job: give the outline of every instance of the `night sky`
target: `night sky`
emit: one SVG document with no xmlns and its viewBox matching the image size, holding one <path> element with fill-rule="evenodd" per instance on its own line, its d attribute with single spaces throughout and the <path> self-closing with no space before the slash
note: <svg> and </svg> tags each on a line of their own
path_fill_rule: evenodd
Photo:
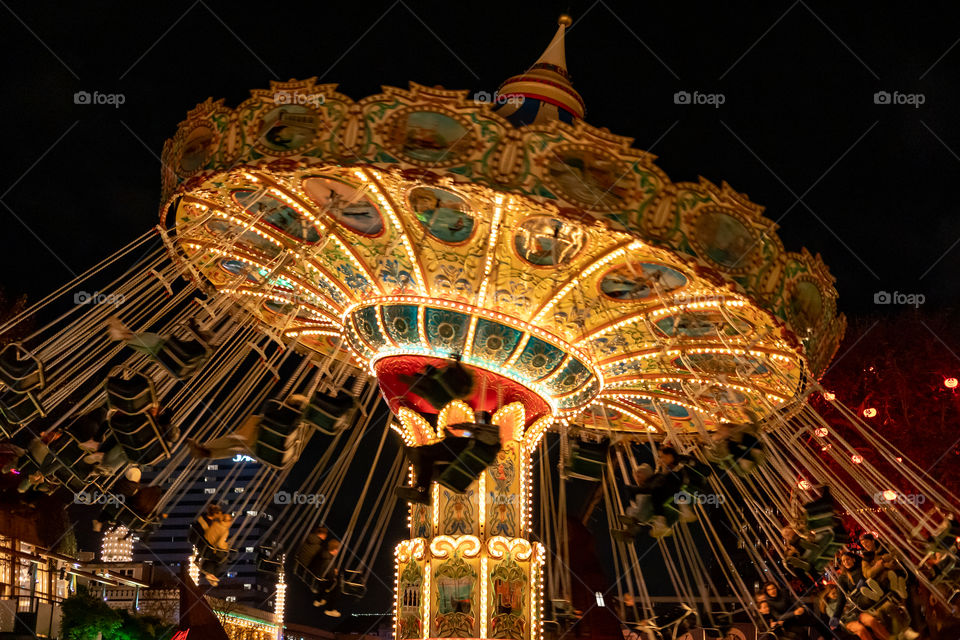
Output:
<svg viewBox="0 0 960 640">
<path fill-rule="evenodd" d="M 554 34 L 557 14 L 569 10 L 575 21 L 567 36 L 568 67 L 586 104 L 588 122 L 636 139 L 635 146 L 651 151 L 674 182 L 707 178 L 746 193 L 778 223 L 785 248 L 822 254 L 838 281 L 841 311 L 854 315 L 891 310 L 873 305 L 875 291 L 925 294 L 928 308 L 949 309 L 960 290 L 960 225 L 955 194 L 960 172 L 960 45 L 960 26 L 947 2 L 879 4 L 871 2 L 517 2 L 298 2 L 251 4 L 213 1 L 51 3 L 1 0 L 0 17 L 6 151 L 0 190 L 0 288 L 37 299 L 118 249 L 157 222 L 161 147 L 192 106 L 211 96 L 234 106 L 271 81 L 315 76 L 357 99 L 378 92 L 381 85 L 405 86 L 409 80 L 454 89 L 491 90 L 535 61 Z M 723 94 L 721 107 L 674 104 L 677 91 Z M 122 106 L 74 104 L 77 91 L 123 94 Z M 921 105 L 874 104 L 878 90 Z"/>
<path fill-rule="evenodd" d="M 588 107 L 587 121 L 636 139 L 636 146 L 659 155 L 659 165 L 676 181 L 705 177 L 745 192 L 779 222 L 786 249 L 820 252 L 838 279 L 841 310 L 852 313 L 874 312 L 873 293 L 880 290 L 925 294 L 929 305 L 949 306 L 958 291 L 960 220 L 956 214 L 954 186 L 960 173 L 960 101 L 955 80 L 960 70 L 960 30 L 946 3 L 925 3 L 922 15 L 905 2 L 883 8 L 875 3 L 784 3 L 440 2 L 290 3 L 256 6 L 200 0 L 196 2 L 144 3 L 98 2 L 71 3 L 3 2 L 0 24 L 6 53 L 2 60 L 7 149 L 2 185 L 0 282 L 11 294 L 42 295 L 114 251 L 157 221 L 160 149 L 189 109 L 210 95 L 235 105 L 270 80 L 316 76 L 358 99 L 376 92 L 381 84 L 404 86 L 408 82 L 487 91 L 534 62 L 554 33 L 556 15 L 569 7 L 575 21 L 567 40 L 568 66 Z M 674 104 L 676 91 L 724 94 L 721 107 Z M 122 106 L 74 104 L 73 94 L 78 91 L 124 94 Z M 921 106 L 874 104 L 876 91 L 923 94 Z"/>
</svg>

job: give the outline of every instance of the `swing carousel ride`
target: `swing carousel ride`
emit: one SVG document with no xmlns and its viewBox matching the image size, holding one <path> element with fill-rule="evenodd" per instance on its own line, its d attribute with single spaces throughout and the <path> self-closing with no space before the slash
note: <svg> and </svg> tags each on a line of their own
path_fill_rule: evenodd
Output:
<svg viewBox="0 0 960 640">
<path fill-rule="evenodd" d="M 447 441 L 448 427 L 497 426 L 500 441 L 475 439 L 430 483 L 426 499 L 409 502 L 409 537 L 395 546 L 396 638 L 539 638 L 561 615 L 571 589 L 563 558 L 569 559 L 554 485 L 575 481 L 598 485 L 614 529 L 641 458 L 656 461 L 658 445 L 668 444 L 700 471 L 683 488 L 727 497 L 709 518 L 704 503 L 668 496 L 667 527 L 656 537 L 677 593 L 686 596 L 702 626 L 718 626 L 716 603 L 752 617 L 751 566 L 818 576 L 845 542 L 839 517 L 879 536 L 923 586 L 944 603 L 953 598 L 957 500 L 836 399 L 829 399 L 871 451 L 864 456 L 808 405 L 845 329 L 832 277 L 818 255 L 787 252 L 761 208 L 724 183 L 671 181 L 631 140 L 585 123 L 585 106 L 565 67 L 565 18 L 538 63 L 502 84 L 495 97 L 411 84 L 356 101 L 314 80 L 270 83 L 234 109 L 210 99 L 195 107 L 164 147 L 160 226 L 7 323 L 1 331 L 21 336 L 0 351 L 0 427 L 13 442 L 40 436 L 50 452 L 38 461 L 26 445 L 22 470 L 46 487 L 110 492 L 127 467 L 153 469 L 163 497 L 146 513 L 121 504 L 112 518 L 146 537 L 162 513 L 183 496 L 184 479 L 201 472 L 185 443 L 224 436 L 250 415 L 262 416 L 249 448 L 263 490 L 237 511 L 265 508 L 298 460 L 312 469 L 300 490 L 335 497 L 382 402 L 392 414 L 373 459 L 362 453 L 360 466 L 378 468 L 390 431 L 398 433 L 407 452 Z M 398 499 L 392 488 L 418 479 L 401 451 L 388 470 L 382 491 L 367 477 L 344 541 L 344 592 L 361 594 Z M 612 537 L 619 594 L 633 593 L 636 620 L 656 619 L 633 541 Z M 333 507 L 333 499 L 319 509 L 288 503 L 270 532 L 276 566 Z M 106 449 L 123 453 L 112 468 L 92 462 L 77 425 L 92 417 L 100 422 Z M 752 566 L 735 565 L 714 521 L 731 521 Z M 99 283 L 100 295 L 123 303 L 75 305 L 55 318 L 64 298 Z M 909 491 L 928 496 L 924 506 L 891 501 L 879 509 L 872 496 Z M 700 562 L 679 559 L 712 554 L 727 584 L 718 586 Z M 803 541 L 790 561 L 779 531 L 794 526 Z M 320 459 L 300 459 L 311 437 L 330 440 Z M 231 531 L 231 547 L 252 543 L 245 519 Z M 107 331 L 109 322 L 131 329 L 122 341 Z M 550 443 L 560 443 L 561 465 L 550 464 Z M 697 519 L 709 546 L 693 543 Z M 667 632 L 650 622 L 645 637 Z"/>
</svg>

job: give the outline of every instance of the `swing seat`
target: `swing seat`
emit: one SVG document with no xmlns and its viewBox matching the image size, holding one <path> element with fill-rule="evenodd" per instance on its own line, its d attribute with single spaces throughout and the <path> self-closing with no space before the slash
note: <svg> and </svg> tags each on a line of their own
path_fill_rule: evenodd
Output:
<svg viewBox="0 0 960 640">
<path fill-rule="evenodd" d="M 171 336 L 164 343 L 162 348 L 157 355 L 157 361 L 176 378 L 182 380 L 189 376 L 201 366 L 208 359 L 210 352 L 209 348 L 201 341 L 196 339 L 183 339 Z"/>
<path fill-rule="evenodd" d="M 145 466 L 149 466 L 159 461 L 170 457 L 170 451 L 161 434 L 160 429 L 154 417 L 150 413 L 132 414 L 126 414 L 117 412 L 109 417 L 108 422 L 113 433 L 128 459 L 132 462 Z"/>
<path fill-rule="evenodd" d="M 42 362 L 34 355 L 19 343 L 11 343 L 0 349 L 0 380 L 13 391 L 20 393 L 25 393 L 37 389 L 42 389 L 45 383 L 43 367 Z"/>
<path fill-rule="evenodd" d="M 124 370 L 106 378 L 105 387 L 108 407 L 127 414 L 143 413 L 156 403 L 156 394 L 153 382 L 148 376 L 140 372 L 130 372 L 133 374 L 128 380 L 123 377 Z"/>
<path fill-rule="evenodd" d="M 495 460 L 501 448 L 500 443 L 488 444 L 474 438 L 462 453 L 447 466 L 438 479 L 440 484 L 458 493 L 463 493 Z"/>
<path fill-rule="evenodd" d="M 436 368 L 429 365 L 420 376 L 410 376 L 402 375 L 398 378 L 407 384 L 409 392 L 416 394 L 422 398 L 439 411 L 444 406 L 455 399 L 467 397 L 472 392 L 474 383 L 472 375 L 457 361 L 443 368 Z"/>
<path fill-rule="evenodd" d="M 51 456 L 57 465 L 47 472 L 49 476 L 58 481 L 69 490 L 75 493 L 83 491 L 93 483 L 93 466 L 83 461 L 88 452 L 81 448 L 75 438 L 68 434 L 64 434 L 49 445 L 49 452 L 45 461 L 49 463 Z"/>
<path fill-rule="evenodd" d="M 267 575 L 272 576 L 278 575 L 282 567 L 282 563 L 278 555 L 278 551 L 274 548 L 261 546 L 257 548 L 256 561 L 256 568 L 257 572 Z"/>
<path fill-rule="evenodd" d="M 344 595 L 361 598 L 366 594 L 366 586 L 362 571 L 356 570 L 344 570 L 342 574 L 341 591 Z"/>
<path fill-rule="evenodd" d="M 345 392 L 341 390 L 335 397 L 321 393 L 315 394 L 305 408 L 302 417 L 303 421 L 309 423 L 326 435 L 335 435 L 349 424 L 349 419 L 356 404 L 355 399 Z"/>
<path fill-rule="evenodd" d="M 606 463 L 608 444 L 605 440 L 599 443 L 585 442 L 577 442 L 572 447 L 566 465 L 567 476 L 571 478 L 593 481 L 601 480 Z"/>
<path fill-rule="evenodd" d="M 577 619 L 573 605 L 569 600 L 561 599 L 554 599 L 551 601 L 554 617 L 558 622 L 563 621 L 568 621 Z"/>
<path fill-rule="evenodd" d="M 232 549 L 225 550 L 213 548 L 204 536 L 204 531 L 198 522 L 194 521 L 191 525 L 188 531 L 188 541 L 196 547 L 197 553 L 197 560 L 209 562 L 212 561 L 218 563 L 221 567 L 226 565 L 229 560 L 234 556 L 236 550 Z"/>
<path fill-rule="evenodd" d="M 32 393 L 18 393 L 8 389 L 0 393 L 0 427 L 8 438 L 21 426 L 38 417 L 43 416 L 40 405 Z"/>
<path fill-rule="evenodd" d="M 321 588 L 321 581 L 304 563 L 297 561 L 294 564 L 293 574 L 301 580 L 311 593 L 316 594 L 320 592 Z"/>
<path fill-rule="evenodd" d="M 296 447 L 300 440 L 299 426 L 300 422 L 300 411 L 275 400 L 269 400 L 264 407 L 264 411 L 254 449 L 255 456 L 263 462 L 274 467 L 281 468 L 291 462 L 296 454 Z"/>
<path fill-rule="evenodd" d="M 953 552 L 956 545 L 957 538 L 960 537 L 960 522 L 950 518 L 945 518 L 944 520 L 933 533 L 928 542 L 930 549 L 937 551 Z"/>
</svg>

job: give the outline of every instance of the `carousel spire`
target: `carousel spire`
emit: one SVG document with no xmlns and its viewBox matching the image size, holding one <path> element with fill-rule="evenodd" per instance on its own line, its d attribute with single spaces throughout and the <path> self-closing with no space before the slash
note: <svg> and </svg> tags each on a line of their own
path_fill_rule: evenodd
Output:
<svg viewBox="0 0 960 640">
<path fill-rule="evenodd" d="M 573 23 L 569 15 L 563 14 L 558 19 L 558 28 L 551 42 L 535 64 L 522 74 L 508 78 L 498 89 L 498 113 L 518 126 L 543 123 L 558 120 L 570 123 L 576 118 L 583 118 L 585 113 L 584 101 L 573 87 L 566 65 L 565 48 L 565 29 Z"/>
</svg>

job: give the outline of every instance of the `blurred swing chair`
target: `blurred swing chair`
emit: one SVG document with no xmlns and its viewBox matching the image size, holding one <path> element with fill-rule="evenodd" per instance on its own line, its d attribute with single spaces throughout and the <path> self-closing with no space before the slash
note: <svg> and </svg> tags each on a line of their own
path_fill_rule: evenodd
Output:
<svg viewBox="0 0 960 640">
<path fill-rule="evenodd" d="M 23 425 L 37 417 L 41 417 L 45 415 L 36 394 L 44 388 L 46 383 L 43 364 L 35 355 L 19 343 L 9 343 L 0 350 L 0 381 L 7 388 L 0 393 L 0 429 L 8 439 Z"/>
<path fill-rule="evenodd" d="M 277 469 L 282 469 L 294 462 L 299 452 L 299 445 L 302 439 L 301 424 L 302 410 L 276 399 L 266 400 L 264 405 L 256 442 L 254 446 L 254 454 L 257 459 L 266 464 Z"/>
<path fill-rule="evenodd" d="M 170 426 L 165 432 L 153 412 L 157 405 L 157 396 L 153 380 L 145 374 L 128 368 L 118 367 L 111 372 L 104 384 L 109 412 L 107 420 L 110 429 L 130 461 L 143 466 L 149 466 L 171 457 L 171 450 L 166 438 Z"/>
<path fill-rule="evenodd" d="M 398 379 L 408 386 L 408 392 L 415 394 L 423 399 L 438 411 L 453 400 L 466 398 L 472 393 L 474 386 L 473 376 L 462 364 L 458 355 L 451 364 L 441 368 L 428 364 L 419 375 L 399 375 Z"/>
<path fill-rule="evenodd" d="M 806 526 L 814 536 L 812 540 L 800 540 L 801 555 L 787 558 L 787 565 L 812 575 L 818 574 L 832 562 L 837 552 L 850 541 L 840 519 L 835 513 L 832 495 L 828 487 L 824 487 L 822 496 L 804 505 L 806 516 Z"/>
<path fill-rule="evenodd" d="M 172 376 L 178 380 L 185 380 L 204 364 L 210 357 L 212 350 L 203 337 L 187 323 L 183 325 L 183 331 L 189 335 L 185 339 L 172 335 L 165 339 L 162 347 L 156 356 L 156 361 Z"/>
<path fill-rule="evenodd" d="M 568 478 L 592 481 L 598 481 L 602 480 L 604 469 L 607 463 L 607 454 L 609 446 L 609 441 L 591 442 L 577 439 L 571 442 L 565 463 L 565 471 Z"/>
<path fill-rule="evenodd" d="M 449 428 L 463 429 L 469 433 L 470 442 L 463 451 L 447 464 L 436 480 L 439 484 L 457 493 L 464 493 L 496 459 L 501 449 L 499 426 L 490 424 L 484 412 L 477 412 L 477 422 L 451 425 Z"/>
<path fill-rule="evenodd" d="M 302 420 L 314 427 L 323 434 L 333 436 L 350 426 L 357 411 L 357 402 L 351 395 L 341 389 L 335 396 L 328 393 L 317 392 L 309 399 L 302 413 Z"/>
</svg>

